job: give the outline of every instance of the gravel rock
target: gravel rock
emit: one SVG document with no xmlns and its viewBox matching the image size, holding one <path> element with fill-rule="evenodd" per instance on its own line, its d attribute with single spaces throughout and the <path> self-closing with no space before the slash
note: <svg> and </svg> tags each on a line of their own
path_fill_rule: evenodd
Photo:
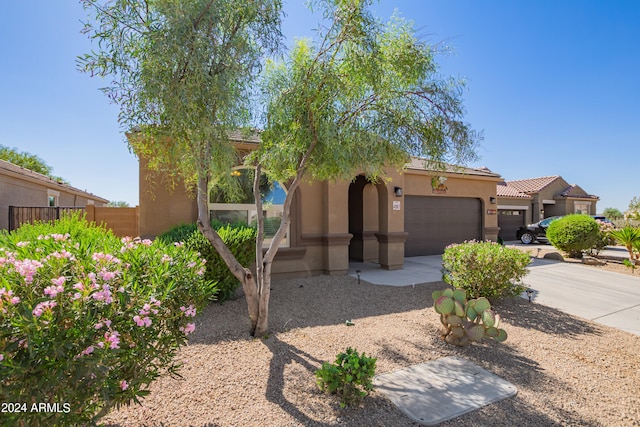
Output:
<svg viewBox="0 0 640 427">
<path fill-rule="evenodd" d="M 196 320 L 197 328 L 186 347 L 179 352 L 182 378 L 163 377 L 151 385 L 151 393 L 141 402 L 112 412 L 101 421 L 110 426 L 417 426 L 380 393 L 374 391 L 360 407 L 340 409 L 338 397 L 323 394 L 316 386 L 314 372 L 326 361 L 333 362 L 337 354 L 349 347 L 377 358 L 377 373 L 383 373 L 447 356 L 463 357 L 516 385 L 518 395 L 441 424 L 445 427 L 465 426 L 640 426 L 640 364 L 638 356 L 640 337 L 604 326 L 519 298 L 492 302 L 509 336 L 505 343 L 485 342 L 462 348 L 451 346 L 440 340 L 438 316 L 432 308 L 431 291 L 444 287 L 443 282 L 404 287 L 375 286 L 347 276 L 318 276 L 304 279 L 275 280 L 272 285 L 270 312 L 271 335 L 255 339 L 248 334 L 249 324 L 244 298 L 207 307 Z M 345 326 L 346 319 L 353 320 L 354 326 Z"/>
</svg>

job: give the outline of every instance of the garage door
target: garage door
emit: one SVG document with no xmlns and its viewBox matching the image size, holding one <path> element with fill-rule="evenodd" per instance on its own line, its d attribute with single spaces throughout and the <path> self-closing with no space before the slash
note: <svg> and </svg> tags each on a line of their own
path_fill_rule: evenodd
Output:
<svg viewBox="0 0 640 427">
<path fill-rule="evenodd" d="M 469 198 L 437 197 L 405 196 L 405 231 L 409 234 L 405 243 L 405 256 L 415 256 L 441 254 L 446 246 L 452 243 L 460 243 L 466 240 L 482 240 L 482 205 L 480 199 Z"/>
<path fill-rule="evenodd" d="M 500 227 L 499 236 L 503 241 L 517 240 L 516 232 L 520 227 L 525 225 L 525 210 L 514 210 L 502 209 L 498 211 L 498 226 Z"/>
</svg>

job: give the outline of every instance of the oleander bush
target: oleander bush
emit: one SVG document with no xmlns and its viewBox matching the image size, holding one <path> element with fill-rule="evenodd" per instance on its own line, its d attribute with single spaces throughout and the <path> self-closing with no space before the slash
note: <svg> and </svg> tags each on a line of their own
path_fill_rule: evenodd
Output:
<svg viewBox="0 0 640 427">
<path fill-rule="evenodd" d="M 442 259 L 444 275 L 442 280 L 456 288 L 460 288 L 467 292 L 470 298 L 486 297 L 486 298 L 514 296 L 519 295 L 527 288 L 521 284 L 522 278 L 528 273 L 527 266 L 531 261 L 529 255 L 517 249 L 506 247 L 494 242 L 469 241 L 459 244 L 453 244 L 446 247 Z"/>
<path fill-rule="evenodd" d="M 76 215 L 48 224 L 24 225 L 13 233 L 0 232 L 0 402 L 13 402 L 14 413 L 2 413 L 3 425 L 92 425 L 111 408 L 137 401 L 147 394 L 150 383 L 164 373 L 175 374 L 180 366 L 174 359 L 177 350 L 187 342 L 187 337 L 195 328 L 193 318 L 215 292 L 215 284 L 206 280 L 204 260 L 183 245 L 115 237 L 111 232 L 86 222 Z"/>
<path fill-rule="evenodd" d="M 588 215 L 578 214 L 567 215 L 552 222 L 546 230 L 546 236 L 551 244 L 555 247 L 567 253 L 569 257 L 576 258 L 582 258 L 583 252 L 589 250 L 594 247 L 598 246 L 598 242 L 601 238 L 600 227 L 593 217 Z"/>
<path fill-rule="evenodd" d="M 207 260 L 205 278 L 218 283 L 218 292 L 217 297 L 218 301 L 224 301 L 232 297 L 240 284 L 239 280 L 231 273 L 221 257 L 203 234 L 198 230 L 197 225 L 194 223 L 175 227 L 157 238 L 166 242 L 183 242 L 186 247 L 200 253 L 203 258 Z M 241 265 L 247 266 L 255 261 L 255 244 L 257 233 L 256 228 L 240 223 L 226 225 L 214 221 L 212 225 Z"/>
</svg>

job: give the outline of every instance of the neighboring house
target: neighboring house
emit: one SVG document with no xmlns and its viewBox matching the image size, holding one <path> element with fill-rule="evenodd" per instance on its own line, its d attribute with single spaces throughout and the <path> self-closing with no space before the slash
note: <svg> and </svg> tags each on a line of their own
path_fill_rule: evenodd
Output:
<svg viewBox="0 0 640 427">
<path fill-rule="evenodd" d="M 0 229 L 9 229 L 9 206 L 34 207 L 83 207 L 87 205 L 103 206 L 107 204 L 108 200 L 59 182 L 46 176 L 2 160 L 0 160 Z"/>
<path fill-rule="evenodd" d="M 560 176 L 544 177 L 502 182 L 497 185 L 498 208 L 498 224 L 500 228 L 500 237 L 504 240 L 516 240 L 516 230 L 521 226 L 535 222 L 548 217 L 580 213 L 592 215 L 596 215 L 596 204 L 600 197 L 589 194 L 579 186 L 570 184 Z"/>
<path fill-rule="evenodd" d="M 289 232 L 279 250 L 274 263 L 273 272 L 275 276 L 304 276 L 318 274 L 347 274 L 350 259 L 377 262 L 385 269 L 402 269 L 405 256 L 440 254 L 448 244 L 474 239 L 496 241 L 498 236 L 496 186 L 502 179 L 498 174 L 482 169 L 450 167 L 443 171 L 427 170 L 423 160 L 413 159 L 404 171 L 388 170 L 388 179 L 372 184 L 362 174 L 354 174 L 353 181 L 323 182 L 303 182 L 294 195 Z M 148 171 L 146 159 L 140 158 L 140 233 L 143 238 L 152 238 L 179 224 L 193 222 L 197 217 L 196 201 L 180 186 L 168 191 L 162 175 Z M 224 196 L 212 192 L 209 208 L 212 217 L 229 221 L 241 219 L 250 222 L 256 215 L 251 194 L 235 203 L 228 203 Z M 276 228 L 282 211 L 282 202 L 286 189 L 286 184 L 265 185 L 264 194 L 267 201 L 266 215 Z M 260 142 L 257 138 L 243 138 L 237 135 L 230 138 L 240 150 L 254 150 Z M 243 168 L 239 166 L 229 173 L 245 180 Z"/>
</svg>

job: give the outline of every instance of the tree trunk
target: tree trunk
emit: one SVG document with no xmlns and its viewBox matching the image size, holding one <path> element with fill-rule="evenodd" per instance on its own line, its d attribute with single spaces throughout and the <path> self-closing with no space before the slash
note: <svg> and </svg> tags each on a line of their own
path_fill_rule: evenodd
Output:
<svg viewBox="0 0 640 427">
<path fill-rule="evenodd" d="M 225 263 L 233 275 L 241 282 L 246 298 L 251 326 L 251 332 L 254 336 L 259 316 L 259 300 L 255 278 L 250 269 L 243 266 L 239 263 L 215 230 L 211 226 L 209 218 L 208 199 L 208 179 L 201 173 L 198 178 L 197 202 L 198 206 L 198 228 L 214 247 Z"/>
</svg>

